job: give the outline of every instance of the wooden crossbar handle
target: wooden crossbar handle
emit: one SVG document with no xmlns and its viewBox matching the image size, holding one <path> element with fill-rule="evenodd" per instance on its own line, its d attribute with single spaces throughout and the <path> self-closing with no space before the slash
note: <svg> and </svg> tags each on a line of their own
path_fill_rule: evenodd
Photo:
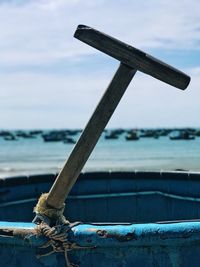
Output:
<svg viewBox="0 0 200 267">
<path fill-rule="evenodd" d="M 173 67 L 163 62 L 140 50 L 123 42 L 104 33 L 90 27 L 83 25 L 79 25 L 74 35 L 74 37 L 99 50 L 127 65 L 140 71 L 152 76 L 157 79 L 183 90 L 186 89 L 190 81 L 190 77 L 184 73 Z"/>
</svg>

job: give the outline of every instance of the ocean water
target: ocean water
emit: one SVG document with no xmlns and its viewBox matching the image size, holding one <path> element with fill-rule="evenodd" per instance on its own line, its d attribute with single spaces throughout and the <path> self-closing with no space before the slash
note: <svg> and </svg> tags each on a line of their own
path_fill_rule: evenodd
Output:
<svg viewBox="0 0 200 267">
<path fill-rule="evenodd" d="M 111 171 L 118 170 L 173 170 L 180 169 L 192 171 L 200 171 L 200 137 L 196 137 L 195 140 L 180 140 L 174 141 L 170 140 L 168 136 L 159 137 L 158 139 L 150 138 L 141 138 L 136 141 L 125 141 L 125 134 L 121 134 L 119 138 L 115 140 L 106 140 L 103 134 L 82 171 L 111 170 Z M 73 148 L 74 144 L 65 144 L 61 142 L 44 142 L 41 136 L 38 136 L 34 139 L 28 139 L 20 138 L 16 141 L 7 141 L 0 137 L 0 177 L 4 177 L 16 175 L 26 175 L 44 173 L 56 173 L 61 169 Z M 78 134 L 73 139 L 78 140 Z"/>
</svg>

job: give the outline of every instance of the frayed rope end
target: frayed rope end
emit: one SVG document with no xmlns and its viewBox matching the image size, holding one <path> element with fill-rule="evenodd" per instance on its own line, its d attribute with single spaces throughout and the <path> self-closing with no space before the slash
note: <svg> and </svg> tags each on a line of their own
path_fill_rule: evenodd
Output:
<svg viewBox="0 0 200 267">
<path fill-rule="evenodd" d="M 36 217 L 34 218 L 33 222 L 37 223 L 37 224 L 42 222 L 40 221 L 43 221 L 50 225 L 58 225 L 69 224 L 69 222 L 65 217 L 63 214 L 65 208 L 65 204 L 63 202 L 63 205 L 57 209 L 48 205 L 47 202 L 48 193 L 45 193 L 41 195 L 36 206 L 35 205 L 34 212 L 36 213 Z"/>
</svg>

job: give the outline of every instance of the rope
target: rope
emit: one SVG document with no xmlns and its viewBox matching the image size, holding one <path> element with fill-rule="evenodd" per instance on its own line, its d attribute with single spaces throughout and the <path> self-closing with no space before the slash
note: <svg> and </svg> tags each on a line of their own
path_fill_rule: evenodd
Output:
<svg viewBox="0 0 200 267">
<path fill-rule="evenodd" d="M 44 254 L 37 255 L 37 258 L 42 258 L 40 257 L 48 256 L 56 252 L 64 252 L 67 267 L 77 267 L 69 261 L 68 257 L 67 252 L 75 248 L 78 248 L 78 245 L 75 244 L 68 241 L 68 233 L 74 225 L 79 224 L 79 223 L 70 224 L 68 220 L 67 221 L 63 214 L 65 206 L 64 202 L 63 205 L 57 209 L 52 207 L 48 206 L 47 201 L 48 193 L 46 193 L 41 195 L 35 208 L 34 209 L 36 216 L 33 221 L 38 225 L 36 229 L 36 233 L 43 236 L 48 237 L 49 241 L 39 248 L 46 248 L 50 247 L 53 249 L 49 252 Z M 52 225 L 56 225 L 52 227 Z"/>
<path fill-rule="evenodd" d="M 48 206 L 47 199 L 48 193 L 46 193 L 41 195 L 35 208 L 34 209 L 36 216 L 33 221 L 38 225 L 36 229 L 36 234 L 44 236 L 48 238 L 48 242 L 39 248 L 46 248 L 51 247 L 51 251 L 47 253 L 37 255 L 37 259 L 42 257 L 51 255 L 53 253 L 60 252 L 64 252 L 67 267 L 74 267 L 78 266 L 69 261 L 68 256 L 68 251 L 71 251 L 73 249 L 77 249 L 94 248 L 92 247 L 82 247 L 74 243 L 69 242 L 68 237 L 71 228 L 81 223 L 79 222 L 71 223 L 67 220 L 63 214 L 65 206 L 65 204 L 58 208 L 58 209 Z"/>
<path fill-rule="evenodd" d="M 50 252 L 43 254 L 36 255 L 38 259 L 45 256 L 48 256 L 54 253 L 59 252 L 64 252 L 67 267 L 76 267 L 79 266 L 70 262 L 68 256 L 68 252 L 72 250 L 73 249 L 79 249 L 90 248 L 88 247 L 81 247 L 75 243 L 73 243 L 69 242 L 68 238 L 68 234 L 72 227 L 76 225 L 80 224 L 80 222 L 77 222 L 66 225 L 59 225 L 52 227 L 43 222 L 41 224 L 37 226 L 36 231 L 37 235 L 41 235 L 46 237 L 50 240 L 42 246 L 39 248 L 46 248 L 51 247 L 52 249 Z"/>
<path fill-rule="evenodd" d="M 57 208 L 50 207 L 47 203 L 47 201 L 48 193 L 45 193 L 41 195 L 35 208 L 34 209 L 35 214 L 36 212 L 36 217 L 34 220 L 35 223 L 42 223 L 40 222 L 44 221 L 48 224 L 55 225 L 62 225 L 69 224 L 69 222 L 65 217 L 63 214 L 65 208 L 65 204 L 63 203 L 61 207 Z"/>
</svg>

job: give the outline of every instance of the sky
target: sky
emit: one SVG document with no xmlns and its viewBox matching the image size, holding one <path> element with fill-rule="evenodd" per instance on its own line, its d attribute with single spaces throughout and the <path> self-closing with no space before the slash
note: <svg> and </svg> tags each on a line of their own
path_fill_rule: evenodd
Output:
<svg viewBox="0 0 200 267">
<path fill-rule="evenodd" d="M 97 0 L 93 1 L 67 0 L 0 0 L 0 129 L 83 128 L 87 122 L 113 76 L 119 65 L 118 61 L 72 37 L 79 23 L 90 26 L 144 51 L 177 68 L 191 76 L 191 83 L 185 91 L 180 90 L 155 79 L 147 75 L 137 72 L 110 121 L 106 127 L 111 128 L 122 127 L 126 128 L 185 127 L 200 127 L 200 4 L 200 0 L 150 0 L 146 1 L 130 0 Z"/>
</svg>

